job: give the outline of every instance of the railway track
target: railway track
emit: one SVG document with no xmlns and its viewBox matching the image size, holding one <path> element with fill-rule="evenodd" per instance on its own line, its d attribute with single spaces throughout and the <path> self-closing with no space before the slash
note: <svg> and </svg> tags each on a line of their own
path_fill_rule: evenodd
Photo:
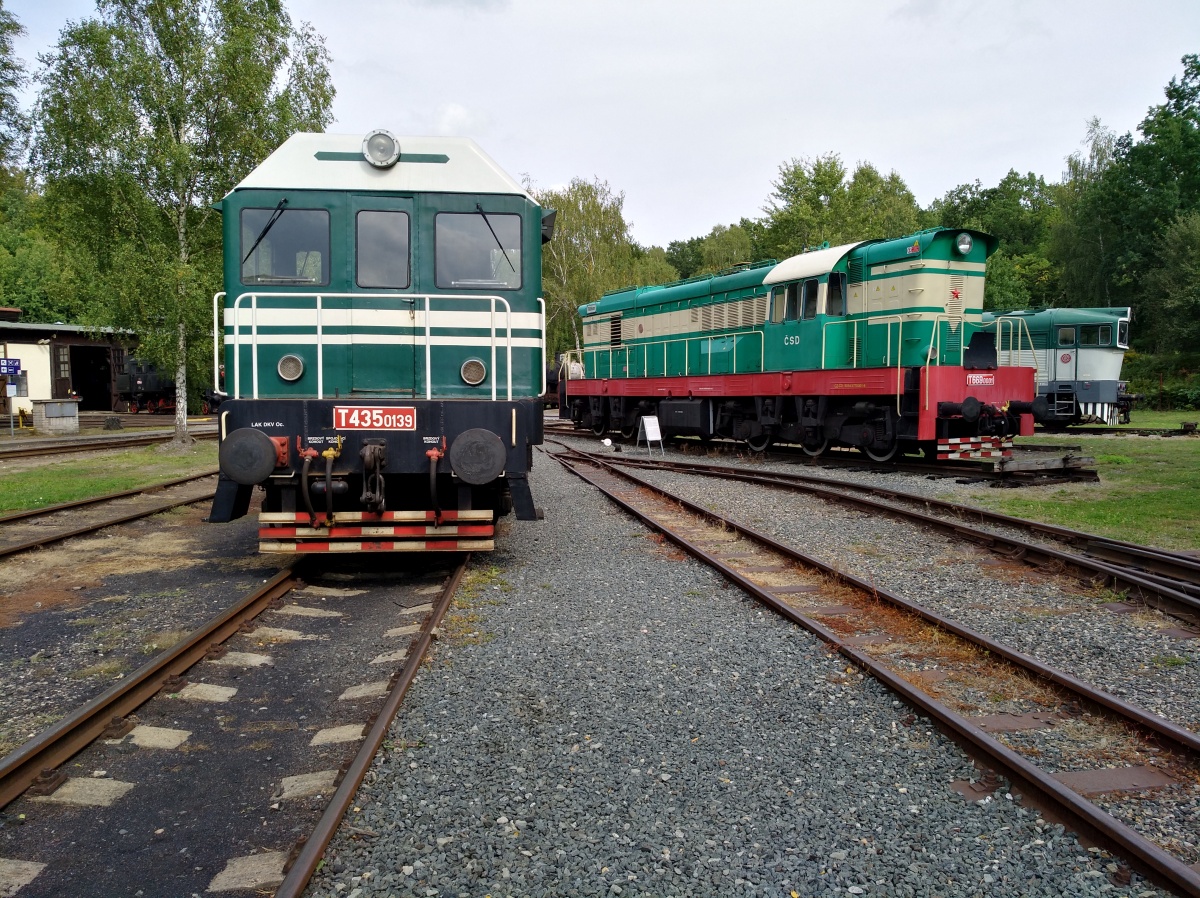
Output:
<svg viewBox="0 0 1200 898">
<path fill-rule="evenodd" d="M 932 719 L 986 767 L 999 772 L 1037 806 L 1053 811 L 1078 832 L 1108 848 L 1155 881 L 1182 895 L 1200 895 L 1200 857 L 1190 848 L 1156 832 L 1153 824 L 1126 810 L 1119 820 L 1112 796 L 1150 787 L 1164 804 L 1181 791 L 1185 796 L 1200 783 L 1200 735 L 1133 705 L 900 596 L 838 570 L 758 532 L 672 494 L 607 461 L 560 454 L 557 460 L 673 543 L 710 566 L 776 612 L 816 634 L 850 662 L 891 689 L 909 705 Z M 1077 768 L 1051 774 L 1038 765 L 1039 748 L 1023 734 L 1051 727 L 1078 752 Z M 955 788 L 971 800 L 988 798 L 999 782 L 986 772 L 977 783 L 958 783 Z M 1019 696 L 1022 713 L 1012 713 L 1012 701 L 997 702 L 995 694 Z M 1097 752 L 1098 745 L 1121 746 L 1113 755 Z M 1128 881 L 1128 869 L 1117 868 L 1114 882 Z M 1109 802 L 1115 813 L 1105 812 L 1097 802 Z"/>
<path fill-rule="evenodd" d="M 912 473 L 938 477 L 965 478 L 1000 482 L 1009 485 L 1048 485 L 1073 482 L 1096 482 L 1099 478 L 1095 470 L 1089 467 L 1093 460 L 1081 455 L 1080 447 L 1055 447 L 1058 458 L 1053 463 L 1044 460 L 1049 456 L 1034 445 L 1028 449 L 1046 463 L 1047 467 L 1024 470 L 1008 470 L 995 467 L 989 462 L 962 460 L 950 462 L 931 462 L 900 456 L 887 463 L 875 462 L 852 449 L 831 449 L 816 459 L 808 455 L 798 447 L 775 443 L 762 453 L 754 453 L 743 443 L 718 439 L 703 443 L 690 439 L 681 439 L 676 441 L 681 445 L 701 447 L 706 450 L 724 450 L 741 454 L 751 454 L 765 458 L 782 458 L 814 467 L 842 468 Z M 576 429 L 570 424 L 546 423 L 545 432 L 546 436 L 564 436 L 600 440 L 589 431 Z"/>
<path fill-rule="evenodd" d="M 135 501 L 150 498 L 153 494 L 216 477 L 218 472 L 213 470 L 199 474 L 158 483 L 143 487 L 37 509 L 16 512 L 0 516 L 0 558 L 13 555 L 184 506 L 211 500 L 215 491 L 209 488 L 199 493 L 193 491 L 161 501 Z M 82 523 L 75 514 L 86 508 L 93 515 L 99 505 L 112 505 L 109 514 L 102 514 Z M 46 532 L 40 532 L 45 528 L 53 528 Z"/>
<path fill-rule="evenodd" d="M 8 445 L 0 449 L 0 461 L 86 452 L 107 451 L 164 443 L 174 439 L 174 432 L 160 432 L 153 434 L 116 435 L 101 437 L 84 437 L 40 442 L 35 445 Z M 216 428 L 212 427 L 188 431 L 190 436 L 198 440 L 209 440 L 217 438 Z"/>
<path fill-rule="evenodd" d="M 350 805 L 458 588 L 470 556 L 463 556 L 454 571 L 414 571 L 398 583 L 395 570 L 380 571 L 374 580 L 341 574 L 338 587 L 311 586 L 300 579 L 305 560 L 287 567 L 179 642 L 0 761 L 0 802 L 7 820 L 25 824 L 11 831 L 0 864 L 17 864 L 26 874 L 19 896 L 104 896 L 117 893 L 179 894 L 272 889 L 277 896 L 300 895 Z M 97 783 L 116 799 L 89 798 Z M 348 652 L 355 663 L 337 663 Z"/>
<path fill-rule="evenodd" d="M 1200 624 L 1200 557 L 1144 546 L 883 487 L 788 472 L 757 472 L 737 467 L 688 462 L 673 462 L 624 455 L 608 459 L 620 466 L 679 472 L 762 485 L 785 490 L 799 490 L 829 501 L 855 507 L 873 514 L 884 514 L 967 539 L 1010 560 L 1018 560 L 1034 566 L 1063 568 L 1093 584 L 1127 592 L 1131 600 L 1143 602 L 1191 624 Z M 1075 551 L 1031 541 L 1030 534 L 1046 537 Z M 589 460 L 600 460 L 597 456 L 564 446 L 567 451 Z"/>
</svg>

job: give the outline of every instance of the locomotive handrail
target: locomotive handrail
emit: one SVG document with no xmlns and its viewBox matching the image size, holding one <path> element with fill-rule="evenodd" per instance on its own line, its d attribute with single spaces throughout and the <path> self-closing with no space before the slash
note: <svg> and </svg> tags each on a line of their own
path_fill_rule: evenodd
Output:
<svg viewBox="0 0 1200 898">
<path fill-rule="evenodd" d="M 667 351 L 670 344 L 677 343 L 685 343 L 684 371 L 682 376 L 691 376 L 690 354 L 687 350 L 687 344 L 693 341 L 707 341 L 710 347 L 706 374 L 712 375 L 712 358 L 711 343 L 716 340 L 733 339 L 733 373 L 737 373 L 737 358 L 738 338 L 757 336 L 760 342 L 760 370 L 765 352 L 765 338 L 762 330 L 752 330 L 740 333 L 674 338 L 667 340 L 652 340 L 632 345 L 627 344 L 615 349 L 611 347 L 603 349 L 585 349 L 570 351 L 580 353 L 581 363 L 586 365 L 586 358 L 591 354 L 596 377 L 599 377 L 599 361 L 602 354 L 607 354 L 609 365 L 609 377 L 615 377 L 612 357 L 615 352 L 624 352 L 626 356 L 626 368 L 623 378 L 631 378 L 628 368 L 629 352 L 639 346 L 643 349 L 643 377 L 650 377 L 648 365 L 648 356 L 649 348 L 660 345 L 663 349 L 663 376 L 679 376 L 667 374 Z"/>
<path fill-rule="evenodd" d="M 540 347 L 542 379 L 542 387 L 539 395 L 546 395 L 548 388 L 547 368 L 549 364 L 547 352 L 546 339 L 546 304 L 544 298 L 538 296 L 537 301 L 539 305 L 539 331 L 541 336 L 540 343 Z"/>
<path fill-rule="evenodd" d="M 226 296 L 225 290 L 214 294 L 213 302 L 213 391 L 222 391 L 222 385 L 219 378 L 219 365 L 223 354 L 219 345 L 220 338 L 219 315 L 218 317 L 219 301 Z"/>
<path fill-rule="evenodd" d="M 375 299 L 396 300 L 415 306 L 417 300 L 424 300 L 425 374 L 427 400 L 432 400 L 431 322 L 434 300 L 463 301 L 489 301 L 489 329 L 491 392 L 492 401 L 497 400 L 496 367 L 497 341 L 496 303 L 503 304 L 503 326 L 506 355 L 506 401 L 512 401 L 512 310 L 507 300 L 495 295 L 461 294 L 337 293 L 274 292 L 266 294 L 247 292 L 236 297 L 232 306 L 233 318 L 232 344 L 234 357 L 233 387 L 232 398 L 242 399 L 240 376 L 242 336 L 242 302 L 249 300 L 252 379 L 252 398 L 259 399 L 258 369 L 258 301 L 260 297 L 313 300 L 316 312 L 317 398 L 324 399 L 323 316 L 325 299 L 357 299 L 368 297 Z M 539 323 L 543 325 L 540 344 L 544 358 L 544 311 L 539 313 Z M 214 315 L 218 298 L 214 297 Z M 543 393 L 545 375 L 543 363 Z"/>
<path fill-rule="evenodd" d="M 1027 321 L 1020 319 L 997 317 L 994 321 L 982 326 L 980 330 L 986 330 L 992 326 L 996 325 L 996 334 L 997 352 L 1006 351 L 1009 367 L 1014 366 L 1012 361 L 1014 350 L 1016 354 L 1016 366 L 1020 366 L 1022 360 L 1021 356 L 1024 351 L 1021 347 L 1022 336 L 1028 341 L 1029 351 L 1035 371 L 1035 381 L 1037 381 L 1040 370 L 1037 353 Z M 1004 343 L 1004 335 L 1007 330 L 1009 335 L 1007 349 L 1003 349 Z"/>
</svg>

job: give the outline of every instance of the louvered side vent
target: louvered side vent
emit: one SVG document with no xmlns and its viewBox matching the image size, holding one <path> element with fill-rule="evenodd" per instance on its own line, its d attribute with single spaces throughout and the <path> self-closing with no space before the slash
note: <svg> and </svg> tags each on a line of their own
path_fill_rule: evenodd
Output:
<svg viewBox="0 0 1200 898">
<path fill-rule="evenodd" d="M 700 309 L 693 307 L 690 310 L 690 319 L 691 323 L 695 324 L 700 321 Z"/>
<path fill-rule="evenodd" d="M 863 259 L 859 258 L 852 258 L 848 264 L 848 282 L 851 284 L 861 284 L 864 279 Z"/>
<path fill-rule="evenodd" d="M 636 339 L 639 321 L 644 320 L 635 318 L 634 320 L 626 320 L 622 322 L 621 331 L 621 337 L 622 343 L 628 343 Z"/>
<path fill-rule="evenodd" d="M 755 298 L 751 305 L 752 308 L 750 325 L 757 326 L 766 322 L 768 313 L 769 299 L 767 295 L 762 295 Z"/>
<path fill-rule="evenodd" d="M 707 332 L 713 330 L 713 309 L 711 305 L 704 305 L 701 310 L 701 330 Z"/>
<path fill-rule="evenodd" d="M 720 303 L 715 306 L 713 320 L 713 330 L 724 330 L 726 326 L 726 315 L 728 308 L 728 304 L 724 303 Z"/>
<path fill-rule="evenodd" d="M 609 337 L 610 347 L 619 347 L 622 343 L 622 320 L 620 315 L 614 315 L 610 320 L 610 333 Z"/>
<path fill-rule="evenodd" d="M 951 275 L 950 280 L 950 291 L 946 304 L 946 312 L 951 317 L 950 324 L 951 333 L 957 334 L 960 319 L 963 313 L 965 298 L 965 277 L 960 275 Z"/>
</svg>

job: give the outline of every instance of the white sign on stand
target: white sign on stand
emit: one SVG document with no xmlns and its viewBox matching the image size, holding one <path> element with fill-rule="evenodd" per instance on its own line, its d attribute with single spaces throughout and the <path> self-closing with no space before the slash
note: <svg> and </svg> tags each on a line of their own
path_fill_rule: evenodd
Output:
<svg viewBox="0 0 1200 898">
<path fill-rule="evenodd" d="M 657 416 L 641 416 L 639 420 L 639 426 L 637 440 L 635 444 L 635 452 L 643 438 L 646 442 L 648 454 L 652 453 L 651 441 L 658 441 L 660 445 L 660 450 L 665 457 L 665 450 L 659 421 Z"/>
</svg>

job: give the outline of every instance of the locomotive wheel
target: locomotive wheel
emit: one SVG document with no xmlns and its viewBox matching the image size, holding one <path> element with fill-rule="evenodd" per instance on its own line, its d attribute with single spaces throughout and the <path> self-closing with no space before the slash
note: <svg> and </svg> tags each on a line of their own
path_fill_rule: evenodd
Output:
<svg viewBox="0 0 1200 898">
<path fill-rule="evenodd" d="M 824 455 L 828 448 L 829 442 L 827 438 L 822 438 L 820 442 L 815 444 L 803 443 L 801 446 L 802 451 L 809 457 L 816 458 Z"/>
<path fill-rule="evenodd" d="M 592 432 L 597 436 L 602 436 L 608 431 L 608 422 L 605 416 L 597 419 L 593 419 L 592 428 Z"/>
<path fill-rule="evenodd" d="M 899 447 L 898 441 L 894 440 L 882 450 L 878 450 L 870 446 L 862 446 L 858 447 L 860 451 L 873 461 L 878 462 L 887 462 L 892 460 L 897 454 Z"/>
<path fill-rule="evenodd" d="M 637 425 L 631 425 L 629 426 L 625 426 L 620 429 L 620 434 L 624 440 L 634 439 L 638 431 Z"/>
<path fill-rule="evenodd" d="M 765 451 L 772 442 L 770 434 L 761 432 L 758 436 L 746 439 L 745 442 L 747 446 L 752 452 L 759 453 Z"/>
</svg>

